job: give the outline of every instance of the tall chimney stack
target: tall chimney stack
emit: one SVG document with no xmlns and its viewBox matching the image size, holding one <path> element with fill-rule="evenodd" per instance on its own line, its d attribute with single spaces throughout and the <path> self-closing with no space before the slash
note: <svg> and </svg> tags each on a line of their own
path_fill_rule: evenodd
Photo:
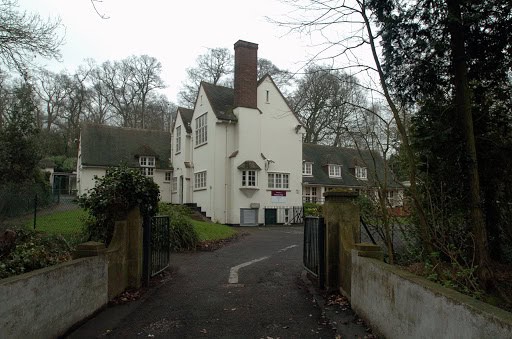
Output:
<svg viewBox="0 0 512 339">
<path fill-rule="evenodd" d="M 234 43 L 235 55 L 234 86 L 234 106 L 236 107 L 257 108 L 257 54 L 258 44 L 253 43 L 241 40 Z"/>
</svg>

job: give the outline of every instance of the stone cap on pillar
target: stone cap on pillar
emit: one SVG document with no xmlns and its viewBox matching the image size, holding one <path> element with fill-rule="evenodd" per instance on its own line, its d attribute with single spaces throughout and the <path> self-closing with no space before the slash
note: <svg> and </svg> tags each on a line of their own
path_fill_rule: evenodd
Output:
<svg viewBox="0 0 512 339">
<path fill-rule="evenodd" d="M 351 199 L 359 197 L 359 193 L 355 191 L 328 191 L 330 192 L 326 192 L 323 194 L 327 202 L 328 201 L 334 201 L 347 198 Z"/>
<path fill-rule="evenodd" d="M 73 255 L 73 257 L 77 259 L 80 258 L 102 255 L 106 253 L 106 248 L 104 244 L 104 243 L 99 242 L 90 241 L 83 243 L 82 243 L 78 245 Z"/>
</svg>

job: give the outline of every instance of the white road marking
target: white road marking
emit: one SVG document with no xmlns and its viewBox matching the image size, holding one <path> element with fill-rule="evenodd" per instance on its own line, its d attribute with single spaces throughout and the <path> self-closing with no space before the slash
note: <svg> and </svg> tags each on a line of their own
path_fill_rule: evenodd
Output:
<svg viewBox="0 0 512 339">
<path fill-rule="evenodd" d="M 228 282 L 230 284 L 238 284 L 239 277 L 238 273 L 239 269 L 250 265 L 257 262 L 268 259 L 269 257 L 270 256 L 266 256 L 256 259 L 252 260 L 248 262 L 240 264 L 231 268 L 230 271 Z M 279 253 L 281 253 L 298 246 L 298 245 L 294 244 L 286 247 L 277 251 Z"/>
<path fill-rule="evenodd" d="M 266 256 L 260 258 L 249 261 L 250 262 L 243 263 L 233 267 L 230 269 L 229 280 L 228 280 L 230 284 L 237 284 L 238 282 L 238 273 L 239 269 L 250 265 L 257 262 L 268 259 L 270 257 Z"/>
<path fill-rule="evenodd" d="M 278 253 L 286 251 L 290 249 L 299 246 L 297 245 L 292 245 L 287 247 L 286 247 L 282 249 L 278 250 Z"/>
</svg>

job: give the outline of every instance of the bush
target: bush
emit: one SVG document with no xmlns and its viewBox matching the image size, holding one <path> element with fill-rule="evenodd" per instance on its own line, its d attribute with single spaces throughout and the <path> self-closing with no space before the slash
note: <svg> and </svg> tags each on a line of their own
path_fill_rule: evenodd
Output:
<svg viewBox="0 0 512 339">
<path fill-rule="evenodd" d="M 170 233 L 170 245 L 172 251 L 179 251 L 195 249 L 199 242 L 199 237 L 192 224 L 190 216 L 190 212 L 187 207 L 180 205 L 173 205 L 160 203 L 159 208 L 160 215 L 169 215 L 171 224 Z"/>
<path fill-rule="evenodd" d="M 0 280 L 7 277 L 24 273 L 50 266 L 66 261 L 71 260 L 71 248 L 62 236 L 54 235 L 50 235 L 31 230 L 20 229 L 16 230 L 17 235 L 16 242 L 16 248 L 6 257 L 0 259 Z"/>
<path fill-rule="evenodd" d="M 322 216 L 322 205 L 319 204 L 306 202 L 306 203 L 303 204 L 304 211 L 304 215 L 307 216 Z"/>
<path fill-rule="evenodd" d="M 91 217 L 86 222 L 86 231 L 89 235 L 89 239 L 104 242 L 107 246 L 112 238 L 116 220 L 123 220 L 128 212 L 135 207 L 139 206 L 143 218 L 152 217 L 158 212 L 159 187 L 152 179 L 145 176 L 135 169 L 130 169 L 125 166 L 122 166 L 108 169 L 105 176 L 101 178 L 96 177 L 96 186 L 90 191 L 88 195 L 84 195 L 79 198 L 79 205 L 90 212 Z"/>
</svg>

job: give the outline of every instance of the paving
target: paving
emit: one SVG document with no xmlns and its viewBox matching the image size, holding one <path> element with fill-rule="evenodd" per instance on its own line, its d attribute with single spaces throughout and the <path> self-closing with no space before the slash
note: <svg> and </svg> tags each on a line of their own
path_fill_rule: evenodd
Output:
<svg viewBox="0 0 512 339">
<path fill-rule="evenodd" d="M 212 252 L 194 252 L 171 255 L 171 266 L 165 279 L 157 286 L 147 290 L 139 300 L 106 308 L 69 335 L 68 338 L 101 338 L 106 336 L 116 338 L 266 338 L 358 338 L 370 337 L 366 327 L 351 311 L 343 299 L 337 298 L 326 299 L 307 278 L 302 265 L 302 249 L 303 227 L 281 227 L 242 228 L 247 235 Z"/>
</svg>

